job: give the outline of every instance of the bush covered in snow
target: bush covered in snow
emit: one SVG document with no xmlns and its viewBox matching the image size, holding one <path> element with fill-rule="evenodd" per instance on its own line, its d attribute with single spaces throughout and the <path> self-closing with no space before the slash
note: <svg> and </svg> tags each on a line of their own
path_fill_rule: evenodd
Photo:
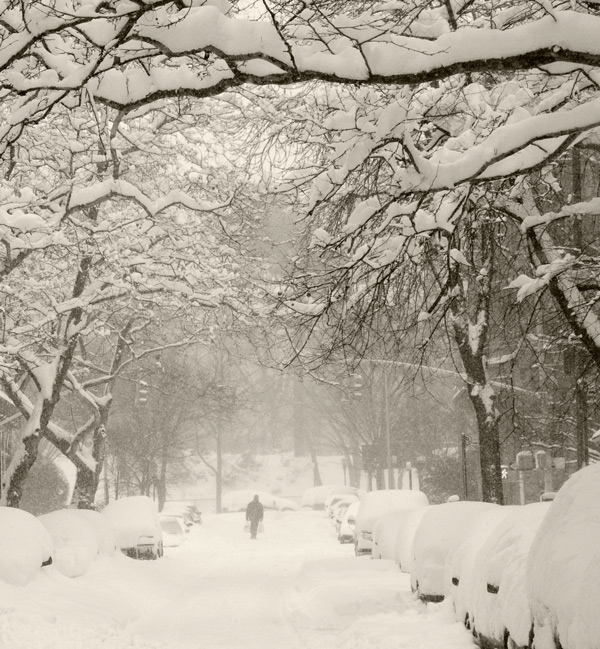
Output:
<svg viewBox="0 0 600 649">
<path fill-rule="evenodd" d="M 40 454 L 33 465 L 25 485 L 19 507 L 35 516 L 66 507 L 70 504 L 74 487 L 76 470 L 71 461 L 61 454 L 55 457 L 50 457 Z"/>
<path fill-rule="evenodd" d="M 527 587 L 534 627 L 536 649 L 598 649 L 600 636 L 600 464 L 594 464 L 575 473 L 559 490 L 536 534 L 532 544 L 527 565 Z"/>
<path fill-rule="evenodd" d="M 42 566 L 50 562 L 53 554 L 53 547 L 50 535 L 42 523 L 32 515 L 27 512 L 14 508 L 0 507 L 0 579 L 13 584 L 21 586 L 27 584 L 39 571 Z"/>
</svg>

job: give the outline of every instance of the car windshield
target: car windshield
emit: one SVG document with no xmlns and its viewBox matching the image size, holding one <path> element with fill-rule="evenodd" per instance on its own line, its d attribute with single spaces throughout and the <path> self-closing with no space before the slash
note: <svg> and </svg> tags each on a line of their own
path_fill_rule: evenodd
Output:
<svg viewBox="0 0 600 649">
<path fill-rule="evenodd" d="M 178 522 L 174 520 L 163 519 L 161 522 L 161 527 L 164 532 L 175 534 L 180 534 L 182 531 L 180 526 Z"/>
</svg>

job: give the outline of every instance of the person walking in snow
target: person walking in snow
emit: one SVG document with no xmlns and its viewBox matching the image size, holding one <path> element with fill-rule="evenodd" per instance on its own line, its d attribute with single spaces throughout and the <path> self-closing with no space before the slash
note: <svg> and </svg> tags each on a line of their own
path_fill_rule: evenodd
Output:
<svg viewBox="0 0 600 649">
<path fill-rule="evenodd" d="M 255 495 L 252 501 L 248 505 L 246 511 L 246 519 L 250 524 L 251 539 L 256 539 L 259 525 L 263 519 L 264 513 L 263 505 L 259 502 L 259 496 Z"/>
</svg>

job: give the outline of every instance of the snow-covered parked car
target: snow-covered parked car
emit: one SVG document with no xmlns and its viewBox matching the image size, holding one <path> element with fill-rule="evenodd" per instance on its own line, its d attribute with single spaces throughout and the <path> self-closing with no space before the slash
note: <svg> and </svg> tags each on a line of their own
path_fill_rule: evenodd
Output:
<svg viewBox="0 0 600 649">
<path fill-rule="evenodd" d="M 445 582 L 444 596 L 453 602 L 457 621 L 464 622 L 468 629 L 473 629 L 472 615 L 475 605 L 474 599 L 476 590 L 474 584 L 477 564 L 486 561 L 480 554 L 481 549 L 492 536 L 496 534 L 495 530 L 510 514 L 521 507 L 509 506 L 493 506 L 479 514 L 469 528 L 469 533 L 454 549 L 449 551 L 446 557 L 444 578 Z"/>
<path fill-rule="evenodd" d="M 202 524 L 201 513 L 194 504 L 186 501 L 170 501 L 164 503 L 163 507 L 159 514 L 174 516 L 178 516 L 182 518 L 187 528 L 191 527 L 195 524 Z"/>
<path fill-rule="evenodd" d="M 373 559 L 380 559 L 395 560 L 398 536 L 409 518 L 409 514 L 416 509 L 424 510 L 425 506 L 417 508 L 398 510 L 385 515 L 378 519 L 373 529 L 372 539 L 373 543 L 371 555 Z"/>
<path fill-rule="evenodd" d="M 242 512 L 246 510 L 247 506 L 253 499 L 257 494 L 265 510 L 286 511 L 295 511 L 300 508 L 298 504 L 291 500 L 284 498 L 259 490 L 238 490 L 227 493 L 223 496 L 222 503 L 222 508 L 223 512 Z"/>
<path fill-rule="evenodd" d="M 361 498 L 356 518 L 355 537 L 355 551 L 356 555 L 370 554 L 373 546 L 372 537 L 374 527 L 378 519 L 391 512 L 422 507 L 428 505 L 427 495 L 418 490 L 405 490 L 401 489 L 389 490 L 370 491 Z"/>
<path fill-rule="evenodd" d="M 326 502 L 328 497 L 333 494 L 356 494 L 360 496 L 366 492 L 357 488 L 343 485 L 324 485 L 309 488 L 303 492 L 302 499 L 302 507 L 305 508 L 319 510 L 324 510 L 326 506 Z"/>
<path fill-rule="evenodd" d="M 57 570 L 67 577 L 78 577 L 85 573 L 98 556 L 104 554 L 110 555 L 115 553 L 117 548 L 115 531 L 110 522 L 98 512 L 90 510 L 64 509 L 47 513 L 38 517 L 51 536 L 54 548 L 53 557 L 53 564 Z"/>
<path fill-rule="evenodd" d="M 25 511 L 9 507 L 0 507 L 0 579 L 9 583 L 20 586 L 25 585 L 32 580 L 42 567 L 52 563 L 53 551 L 53 546 L 51 537 L 44 525 L 34 516 Z"/>
<path fill-rule="evenodd" d="M 412 563 L 412 548 L 415 535 L 422 518 L 428 507 L 421 507 L 409 510 L 402 511 L 403 521 L 398 530 L 396 541 L 395 556 L 394 556 L 396 563 L 402 572 L 410 574 Z"/>
<path fill-rule="evenodd" d="M 460 593 L 460 599 L 453 595 L 457 619 L 466 623 L 477 637 L 483 647 L 491 646 L 528 647 L 530 643 L 530 634 L 532 623 L 526 588 L 526 566 L 533 539 L 549 508 L 549 503 L 534 503 L 528 505 L 504 508 L 508 513 L 490 533 L 473 557 L 470 577 L 460 579 L 457 589 Z"/>
<path fill-rule="evenodd" d="M 355 501 L 346 508 L 341 518 L 340 526 L 338 532 L 338 540 L 341 544 L 350 543 L 354 543 L 355 539 L 355 535 L 356 515 L 361 501 Z"/>
<path fill-rule="evenodd" d="M 347 509 L 350 505 L 355 504 L 358 506 L 359 502 L 358 498 L 351 497 L 348 499 L 344 499 L 336 503 L 333 507 L 333 520 L 335 529 L 338 535 L 342 524 L 342 520 Z"/>
<path fill-rule="evenodd" d="M 186 541 L 189 531 L 186 526 L 184 519 L 179 516 L 173 516 L 161 513 L 159 516 L 160 523 L 162 531 L 163 543 L 163 547 L 178 547 Z"/>
<path fill-rule="evenodd" d="M 528 596 L 533 622 L 534 641 L 536 649 L 597 649 L 600 645 L 600 464 L 593 464 L 574 473 L 561 488 L 552 502 L 534 537 L 528 557 L 526 575 Z"/>
<path fill-rule="evenodd" d="M 467 537 L 480 516 L 491 508 L 500 506 L 488 503 L 462 501 L 433 505 L 427 508 L 422 517 L 415 534 L 412 546 L 411 587 L 424 602 L 438 602 L 444 600 L 445 584 L 444 580 L 446 560 Z"/>
<path fill-rule="evenodd" d="M 325 512 L 327 517 L 334 518 L 336 509 L 341 506 L 346 506 L 354 501 L 359 500 L 359 496 L 357 493 L 347 494 L 340 494 L 336 492 L 329 495 L 325 502 Z"/>
<path fill-rule="evenodd" d="M 156 503 L 147 496 L 129 496 L 111 502 L 102 510 L 102 514 L 107 517 L 114 527 L 117 538 L 117 543 L 122 552 L 131 558 L 140 559 L 157 559 L 163 555 L 163 548 L 162 533 Z"/>
</svg>

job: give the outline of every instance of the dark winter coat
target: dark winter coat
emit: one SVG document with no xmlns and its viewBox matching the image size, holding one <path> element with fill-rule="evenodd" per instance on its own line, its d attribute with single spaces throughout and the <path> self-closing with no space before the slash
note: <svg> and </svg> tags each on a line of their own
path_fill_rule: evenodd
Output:
<svg viewBox="0 0 600 649">
<path fill-rule="evenodd" d="M 263 520 L 264 512 L 263 506 L 256 498 L 248 504 L 246 511 L 246 520 L 258 522 Z"/>
</svg>

